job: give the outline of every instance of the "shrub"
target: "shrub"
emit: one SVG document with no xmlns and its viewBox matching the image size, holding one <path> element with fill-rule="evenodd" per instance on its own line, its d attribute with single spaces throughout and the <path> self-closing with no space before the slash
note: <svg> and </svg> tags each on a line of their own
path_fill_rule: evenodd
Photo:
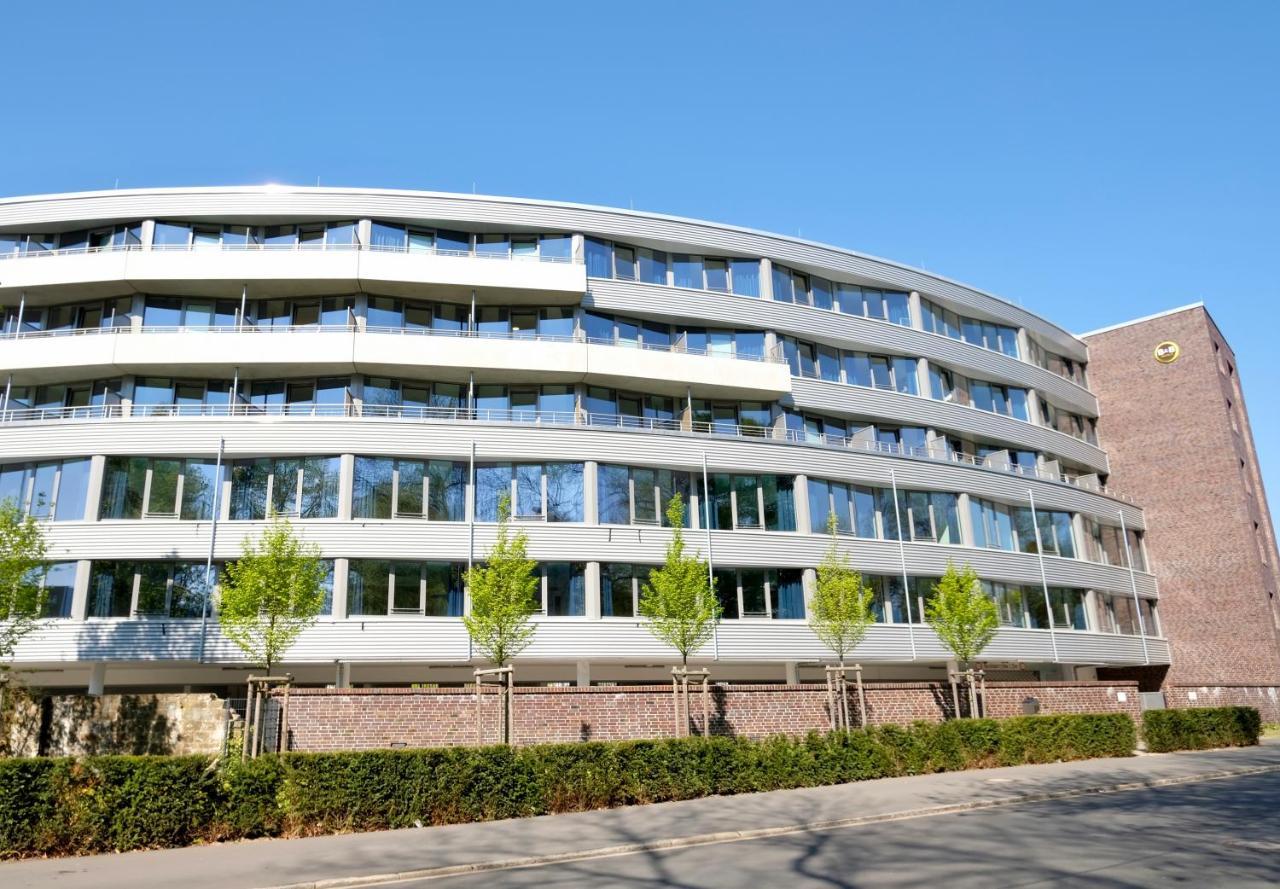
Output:
<svg viewBox="0 0 1280 889">
<path fill-rule="evenodd" d="M 1088 758 L 1128 756 L 1136 746 L 1136 731 L 1133 721 L 1127 714 L 1105 714 L 1026 716 L 1003 720 L 1000 724 L 999 763 L 1005 765 L 1075 760 Z"/>
<path fill-rule="evenodd" d="M 759 740 L 721 737 L 546 745 L 518 748 L 501 746 L 280 755 L 220 765 L 202 757 L 106 756 L 82 759 L 0 760 L 0 856 L 83 853 L 178 846 L 200 841 L 408 827 L 416 824 L 446 824 L 845 782 L 988 766 L 1130 754 L 1135 726 L 1125 714 L 1021 717 L 1007 720 L 974 719 Z"/>
<path fill-rule="evenodd" d="M 1261 718 L 1257 708 L 1241 706 L 1158 710 L 1147 710 L 1143 716 L 1143 735 L 1151 752 L 1164 752 L 1234 746 L 1257 745 L 1261 729 Z"/>
<path fill-rule="evenodd" d="M 54 773 L 63 765 L 59 760 L 39 759 L 0 759 L 0 859 L 27 853 L 36 853 L 49 847 L 50 843 L 45 834 L 58 806 Z"/>
</svg>

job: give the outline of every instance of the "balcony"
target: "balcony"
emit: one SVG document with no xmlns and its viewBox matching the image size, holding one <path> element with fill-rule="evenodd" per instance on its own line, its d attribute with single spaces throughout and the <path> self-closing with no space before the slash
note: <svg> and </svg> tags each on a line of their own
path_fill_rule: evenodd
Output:
<svg viewBox="0 0 1280 889">
<path fill-rule="evenodd" d="M 569 259 L 531 257 L 434 248 L 409 250 L 363 245 L 280 244 L 151 246 L 128 245 L 0 254 L 0 295 L 25 291 L 55 299 L 103 296 L 140 290 L 181 295 L 206 295 L 238 298 L 245 282 L 272 282 L 272 295 L 284 297 L 345 290 L 358 292 L 366 282 L 391 295 L 419 291 L 429 285 L 446 295 L 464 296 L 474 289 L 507 301 L 544 300 L 551 296 L 579 299 L 586 289 L 585 266 Z"/>
<path fill-rule="evenodd" d="M 466 379 L 468 373 L 525 383 L 585 381 L 595 385 L 631 388 L 641 385 L 654 394 L 685 395 L 689 387 L 723 398 L 772 399 L 790 391 L 791 378 L 780 355 L 688 348 L 683 339 L 664 347 L 630 341 L 587 338 L 579 332 L 569 336 L 542 335 L 530 332 L 498 332 L 418 328 L 366 327 L 353 323 L 347 325 L 97 328 L 25 332 L 0 343 L 5 365 L 19 383 L 44 382 L 71 372 L 80 378 L 129 374 L 231 377 L 238 369 L 255 368 L 296 375 L 354 373 L 401 377 L 422 376 L 441 369 L 449 379 Z"/>
</svg>

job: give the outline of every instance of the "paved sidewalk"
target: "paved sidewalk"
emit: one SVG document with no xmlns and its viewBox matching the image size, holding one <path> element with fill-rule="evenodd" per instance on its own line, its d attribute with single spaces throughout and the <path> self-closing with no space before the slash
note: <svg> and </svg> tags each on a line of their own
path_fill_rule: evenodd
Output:
<svg viewBox="0 0 1280 889">
<path fill-rule="evenodd" d="M 529 856 L 566 855 L 636 843 L 654 843 L 709 834 L 776 829 L 854 818 L 908 816 L 928 809 L 1041 798 L 1046 794 L 1086 793 L 1120 785 L 1143 785 L 1261 769 L 1280 770 L 1280 744 L 1273 741 L 1254 748 L 1029 766 L 877 780 L 838 786 L 725 797 L 497 822 L 290 840 L 265 840 L 181 849 L 0 864 L 0 884 L 9 889 L 50 886 L 68 889 L 144 889 L 160 887 L 248 889 L 471 865 Z"/>
</svg>

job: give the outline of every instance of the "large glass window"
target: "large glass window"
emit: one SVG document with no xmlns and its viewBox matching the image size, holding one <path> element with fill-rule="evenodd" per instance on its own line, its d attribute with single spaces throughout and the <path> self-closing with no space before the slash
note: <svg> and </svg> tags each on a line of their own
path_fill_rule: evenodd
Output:
<svg viewBox="0 0 1280 889">
<path fill-rule="evenodd" d="M 585 563 L 575 562 L 547 562 L 540 565 L 542 589 L 542 611 L 549 616 L 584 616 L 586 612 Z"/>
<path fill-rule="evenodd" d="M 959 315 L 928 300 L 921 300 L 923 326 L 926 331 L 945 336 L 1017 358 L 1019 354 L 1016 328 Z"/>
<path fill-rule="evenodd" d="M 87 457 L 57 461 L 0 465 L 0 502 L 10 501 L 24 514 L 39 519 L 61 521 L 76 521 L 84 519 L 90 461 Z"/>
<path fill-rule="evenodd" d="M 465 499 L 467 464 L 459 461 L 364 457 L 356 456 L 353 477 L 353 517 L 358 518 L 380 519 L 401 518 L 424 518 L 437 521 L 461 521 L 465 519 Z"/>
<path fill-rule="evenodd" d="M 891 489 L 877 489 L 880 517 L 885 539 L 899 540 L 899 523 L 906 540 L 917 542 L 933 542 L 957 545 L 961 543 L 958 516 L 958 498 L 954 494 L 943 492 L 899 491 L 896 512 Z"/>
<path fill-rule="evenodd" d="M 440 617 L 458 617 L 463 614 L 464 598 L 465 563 L 424 561 L 351 559 L 348 563 L 348 616 L 406 615 Z"/>
<path fill-rule="evenodd" d="M 794 476 L 780 476 L 713 473 L 709 477 L 711 493 L 708 501 L 702 478 L 696 478 L 697 491 L 700 500 L 699 519 L 700 524 L 709 519 L 711 528 L 717 530 L 749 529 L 775 531 L 796 531 L 794 503 Z"/>
<path fill-rule="evenodd" d="M 606 617 L 634 617 L 637 613 L 637 605 L 654 566 L 619 563 L 601 563 L 601 616 Z"/>
<path fill-rule="evenodd" d="M 234 520 L 263 520 L 272 515 L 289 516 L 305 519 L 337 517 L 340 479 L 340 458 L 336 457 L 299 457 L 263 458 L 236 461 L 232 464 L 231 479 L 230 518 Z"/>
<path fill-rule="evenodd" d="M 969 385 L 972 406 L 979 409 L 1024 420 L 1028 420 L 1027 399 L 1027 391 L 1021 388 L 999 385 L 973 379 Z"/>
<path fill-rule="evenodd" d="M 970 501 L 971 519 L 974 536 L 974 546 L 1012 551 L 1015 549 L 1012 511 L 1009 507 L 972 497 Z"/>
<path fill-rule="evenodd" d="M 94 561 L 91 567 L 89 587 L 88 617 L 162 616 L 173 618 L 200 618 L 208 601 L 212 612 L 216 581 L 222 568 L 217 562 L 209 572 L 205 562 L 171 561 Z"/>
<path fill-rule="evenodd" d="M 498 520 L 499 505 L 503 497 L 509 498 L 512 516 L 518 520 L 541 520 L 553 522 L 583 522 L 583 463 L 483 463 L 476 466 L 476 521 L 493 522 Z"/>
<path fill-rule="evenodd" d="M 1066 512 L 1038 509 L 1034 514 L 1039 526 L 1039 540 L 1045 554 L 1067 558 L 1075 558 L 1075 545 L 1071 514 Z M 1033 523 L 1033 514 L 1031 508 L 1017 507 L 1013 512 L 1019 550 L 1028 553 L 1037 553 L 1037 529 Z"/>
<path fill-rule="evenodd" d="M 67 618 L 71 616 L 71 609 L 78 563 L 73 561 L 51 563 L 46 565 L 41 577 L 42 596 L 40 616 L 44 618 Z"/>
<path fill-rule="evenodd" d="M 716 592 L 725 619 L 753 618 L 758 619 L 803 619 L 805 614 L 802 571 L 798 569 L 783 569 L 743 567 L 716 569 L 714 573 Z"/>
</svg>

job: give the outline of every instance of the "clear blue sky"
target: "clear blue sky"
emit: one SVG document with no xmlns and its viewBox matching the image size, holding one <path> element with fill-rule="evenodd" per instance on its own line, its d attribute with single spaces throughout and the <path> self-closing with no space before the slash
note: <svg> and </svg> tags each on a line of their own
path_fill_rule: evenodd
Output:
<svg viewBox="0 0 1280 889">
<path fill-rule="evenodd" d="M 1280 236 L 1280 2 L 1258 2 L 700 3 L 491 3 L 400 3 L 18 4 L 6 9 L 0 70 L 6 93 L 0 118 L 0 195 L 120 187 L 278 182 L 458 190 L 582 201 L 701 217 L 821 240 L 927 268 L 1013 299 L 1077 332 L 1203 299 L 1235 348 L 1271 493 L 1280 492 L 1280 375 L 1275 360 L 1280 287 L 1275 271 Z"/>
</svg>

